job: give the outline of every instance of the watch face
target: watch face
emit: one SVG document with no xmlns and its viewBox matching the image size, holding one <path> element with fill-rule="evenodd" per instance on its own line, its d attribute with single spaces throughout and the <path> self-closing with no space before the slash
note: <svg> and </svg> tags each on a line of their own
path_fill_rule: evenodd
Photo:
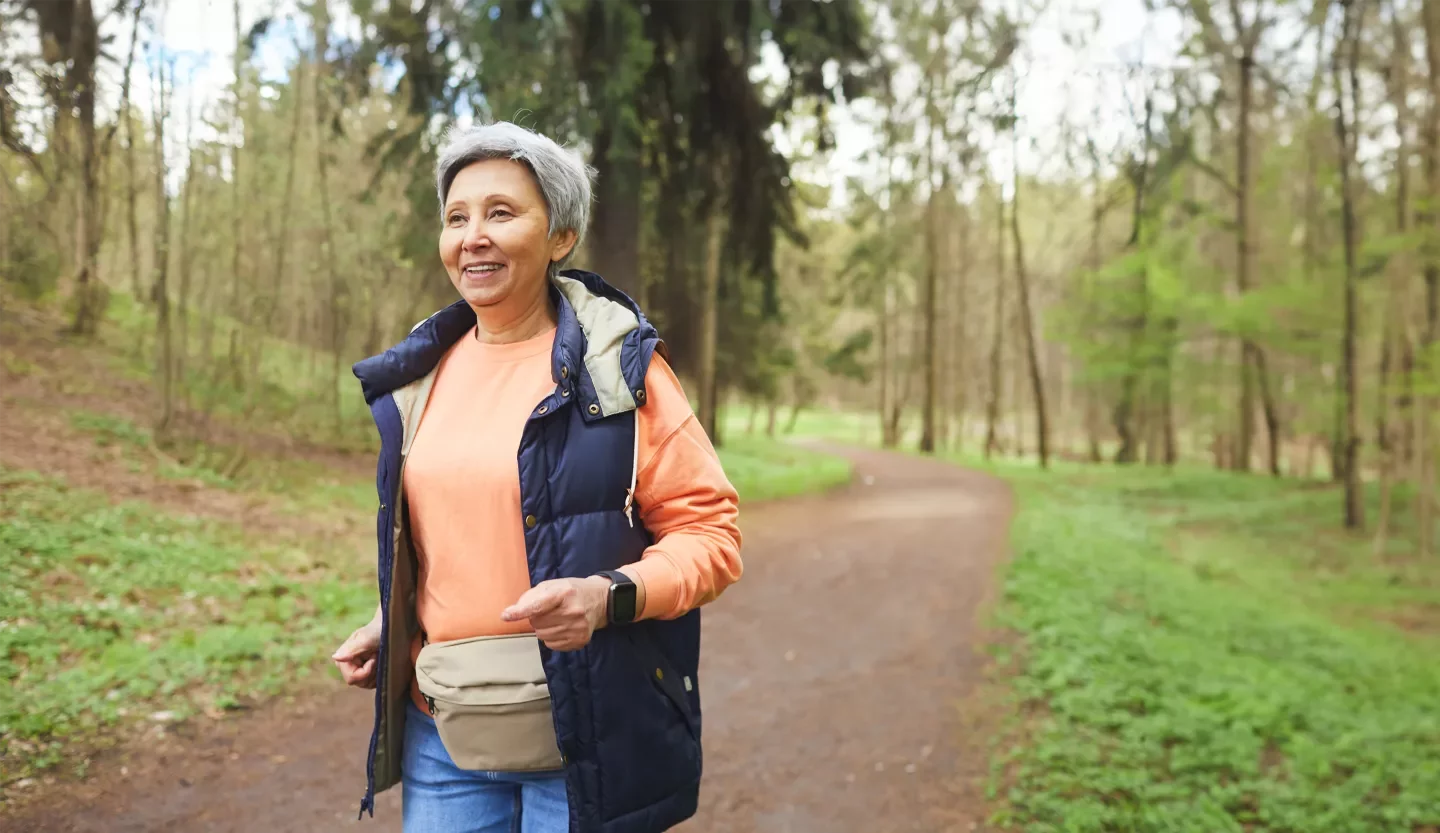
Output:
<svg viewBox="0 0 1440 833">
<path fill-rule="evenodd" d="M 636 614 L 636 598 L 637 590 L 635 585 L 630 583 L 615 583 L 610 587 L 612 621 L 620 623 L 626 623 L 634 621 Z"/>
</svg>

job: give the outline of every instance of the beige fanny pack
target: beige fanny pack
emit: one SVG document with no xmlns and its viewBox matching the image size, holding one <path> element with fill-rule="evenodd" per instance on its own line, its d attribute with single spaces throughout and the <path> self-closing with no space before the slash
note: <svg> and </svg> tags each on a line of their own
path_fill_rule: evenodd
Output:
<svg viewBox="0 0 1440 833">
<path fill-rule="evenodd" d="M 466 770 L 520 772 L 556 770 L 563 768 L 552 717 L 550 698 L 539 651 L 539 640 L 533 633 L 425 643 L 416 661 L 416 680 L 435 720 L 443 744 L 456 766 Z"/>
</svg>

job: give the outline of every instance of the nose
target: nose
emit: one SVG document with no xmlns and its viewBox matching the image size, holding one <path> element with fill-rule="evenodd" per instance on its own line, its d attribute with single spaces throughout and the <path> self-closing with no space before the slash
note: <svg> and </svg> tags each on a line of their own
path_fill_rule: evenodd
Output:
<svg viewBox="0 0 1440 833">
<path fill-rule="evenodd" d="M 475 252 L 488 248 L 491 244 L 485 224 L 482 219 L 476 218 L 467 227 L 462 246 L 466 252 Z"/>
</svg>

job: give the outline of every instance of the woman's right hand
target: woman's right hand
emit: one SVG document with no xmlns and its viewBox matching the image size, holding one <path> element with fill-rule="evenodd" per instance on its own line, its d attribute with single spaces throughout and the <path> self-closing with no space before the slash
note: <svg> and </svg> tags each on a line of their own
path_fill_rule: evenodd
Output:
<svg viewBox="0 0 1440 833">
<path fill-rule="evenodd" d="M 348 685 L 366 689 L 373 689 L 376 684 L 376 665 L 381 633 L 382 611 L 377 607 L 376 613 L 370 622 L 353 632 L 331 656 L 339 670 L 344 681 Z"/>
</svg>

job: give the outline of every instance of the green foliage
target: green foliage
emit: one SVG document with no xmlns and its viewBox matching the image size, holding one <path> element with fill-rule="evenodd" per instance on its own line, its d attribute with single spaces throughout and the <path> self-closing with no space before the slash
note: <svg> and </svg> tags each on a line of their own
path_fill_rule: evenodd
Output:
<svg viewBox="0 0 1440 833">
<path fill-rule="evenodd" d="M 206 413 L 245 424 L 270 426 L 299 441 L 355 449 L 368 449 L 374 442 L 373 422 L 353 375 L 344 371 L 337 379 L 332 373 L 332 355 L 245 327 L 232 317 L 222 315 L 200 319 L 195 325 L 213 330 L 213 337 L 199 342 L 210 346 L 211 353 L 193 352 L 185 367 L 183 386 L 193 404 Z M 125 293 L 115 295 L 106 316 L 115 329 L 101 334 L 113 347 L 117 365 L 138 378 L 151 379 L 155 371 L 155 311 Z M 253 380 L 241 372 L 228 349 L 235 338 L 254 341 L 263 353 Z"/>
<path fill-rule="evenodd" d="M 1367 542 L 1343 538 L 1328 522 L 1338 501 L 1333 493 L 1265 480 L 1206 472 L 1160 473 L 1062 467 L 1058 483 L 1032 471 L 1012 470 L 1022 498 L 999 624 L 1018 632 L 1024 643 L 1011 659 L 1012 687 L 1019 713 L 1013 746 L 999 754 L 996 786 L 1004 803 L 996 818 L 1010 829 L 1034 831 L 1411 831 L 1440 823 L 1440 723 L 1432 706 L 1440 696 L 1440 617 L 1427 635 L 1411 635 L 1372 621 L 1408 602 L 1440 611 L 1436 568 L 1407 572 L 1402 562 L 1372 561 Z"/>
<path fill-rule="evenodd" d="M 0 690 L 0 783 L 54 763 L 68 737 L 92 735 L 117 722 L 169 711 L 176 720 L 201 709 L 234 707 L 293 686 L 298 675 L 323 663 L 324 652 L 374 605 L 366 562 L 356 558 L 344 539 L 272 537 L 217 521 L 170 516 L 142 503 L 110 504 L 101 494 L 72 488 L 32 473 L 0 470 L 0 570 L 8 579 L 0 590 L 0 676 L 8 681 Z"/>
<path fill-rule="evenodd" d="M 119 416 L 81 411 L 70 413 L 70 422 L 71 426 L 85 433 L 92 435 L 100 447 L 119 446 L 134 448 L 147 448 L 151 443 L 151 437 L 148 431 L 135 425 L 129 420 Z"/>
<path fill-rule="evenodd" d="M 842 458 L 796 447 L 765 438 L 740 435 L 728 438 L 719 453 L 728 476 L 743 502 L 767 500 L 823 491 L 847 483 L 851 476 L 851 465 Z"/>
<path fill-rule="evenodd" d="M 874 332 L 868 328 L 853 333 L 823 359 L 823 365 L 827 372 L 838 377 L 850 379 L 862 382 L 868 381 L 870 374 L 868 366 L 863 363 L 861 358 L 870 350 L 874 340 Z"/>
</svg>

